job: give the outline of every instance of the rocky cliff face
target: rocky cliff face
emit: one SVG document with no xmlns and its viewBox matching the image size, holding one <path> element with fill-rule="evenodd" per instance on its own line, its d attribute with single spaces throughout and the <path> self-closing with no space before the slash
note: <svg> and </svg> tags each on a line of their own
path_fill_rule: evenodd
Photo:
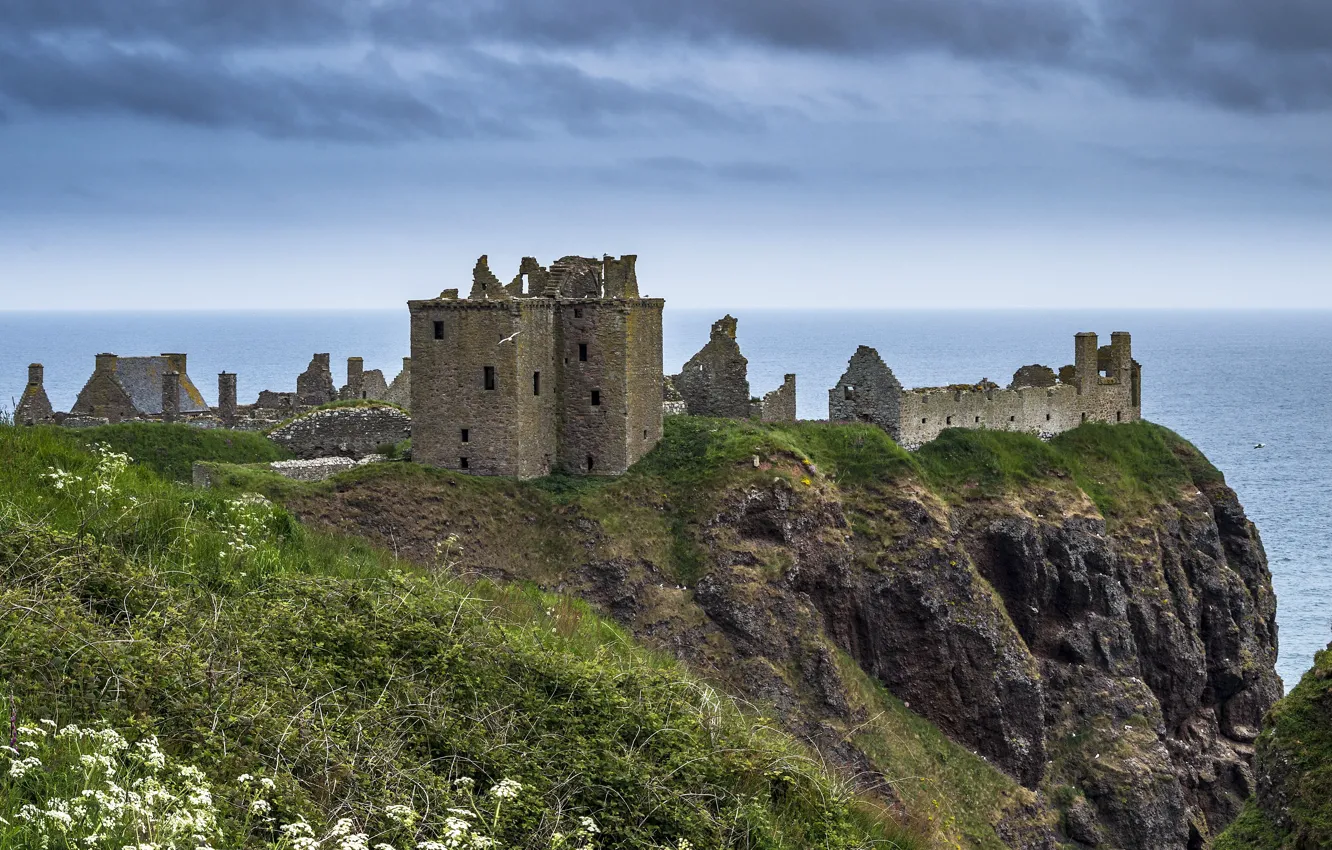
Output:
<svg viewBox="0 0 1332 850">
<path fill-rule="evenodd" d="M 640 636 L 776 713 L 887 800 L 905 803 L 859 728 L 872 720 L 855 679 L 865 673 L 957 741 L 1033 792 L 1006 807 L 989 837 L 958 827 L 946 837 L 966 847 L 1104 847 L 1182 850 L 1204 847 L 1236 815 L 1253 788 L 1252 753 L 1262 714 L 1277 697 L 1275 603 L 1261 542 L 1231 489 L 1185 443 L 1145 430 L 1156 463 L 1171 471 L 1151 494 L 1107 516 L 1068 471 L 1056 466 L 1015 486 L 944 488 L 910 462 L 850 477 L 817 465 L 787 441 L 758 445 L 752 457 L 716 459 L 722 474 L 680 482 L 649 470 L 572 498 L 556 498 L 515 484 L 483 485 L 441 477 L 368 472 L 336 490 L 300 493 L 288 503 L 307 520 L 370 537 L 431 562 L 435 541 L 453 532 L 465 541 L 465 568 L 507 578 L 528 578 L 581 595 L 606 609 Z M 525 529 L 496 537 L 477 517 L 497 528 Z"/>
</svg>

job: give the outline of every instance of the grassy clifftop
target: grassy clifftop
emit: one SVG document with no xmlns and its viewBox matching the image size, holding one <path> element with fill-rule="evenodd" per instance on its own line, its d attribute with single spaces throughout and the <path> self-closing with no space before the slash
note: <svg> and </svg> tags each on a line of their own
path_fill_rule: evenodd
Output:
<svg viewBox="0 0 1332 850">
<path fill-rule="evenodd" d="M 111 451 L 89 452 L 75 436 L 53 430 L 2 428 L 0 439 L 0 575 L 0 695 L 25 718 L 84 724 L 105 721 L 131 739 L 155 733 L 170 756 L 201 768 L 213 783 L 226 847 L 266 847 L 280 839 L 279 827 L 303 817 L 318 825 L 350 816 L 358 829 L 403 848 L 447 836 L 451 816 L 506 847 L 550 847 L 590 816 L 600 831 L 583 846 L 643 848 L 924 847 L 881 808 L 858 800 L 847 785 L 824 771 L 808 750 L 570 599 L 424 572 L 365 544 L 310 532 L 281 508 L 261 500 L 185 489 Z M 266 818 L 249 817 L 237 775 L 252 774 L 274 781 Z M 0 779 L 0 808 L 13 815 L 29 792 L 20 781 Z M 421 818 L 407 831 L 389 815 L 396 804 L 410 806 Z"/>
</svg>

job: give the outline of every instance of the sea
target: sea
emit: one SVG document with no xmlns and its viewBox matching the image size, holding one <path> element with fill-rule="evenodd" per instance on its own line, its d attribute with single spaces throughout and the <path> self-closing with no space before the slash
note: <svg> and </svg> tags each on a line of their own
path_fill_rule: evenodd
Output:
<svg viewBox="0 0 1332 850">
<path fill-rule="evenodd" d="M 751 390 L 757 396 L 780 385 L 784 373 L 797 373 L 799 416 L 812 419 L 826 418 L 827 396 L 858 344 L 875 346 L 906 387 L 992 380 L 1004 386 L 1021 364 L 1042 363 L 1055 368 L 1073 361 L 1073 333 L 1094 329 L 1108 342 L 1111 330 L 1132 331 L 1134 356 L 1143 366 L 1143 414 L 1192 440 L 1223 471 L 1263 535 L 1279 602 L 1280 674 L 1290 688 L 1332 636 L 1332 311 L 1125 311 L 1104 310 L 994 311 L 778 310 L 735 308 L 742 350 L 748 359 Z M 332 353 L 335 381 L 344 382 L 339 365 L 354 354 L 392 380 L 409 350 L 406 310 L 284 313 L 57 312 L 43 313 L 0 312 L 0 404 L 10 409 L 24 387 L 28 362 L 44 363 L 48 395 L 57 409 L 68 409 L 91 371 L 96 352 L 136 355 L 187 352 L 189 375 L 210 402 L 216 402 L 216 373 L 237 372 L 240 402 L 252 402 L 261 389 L 290 390 L 315 351 Z M 663 365 L 673 373 L 705 342 L 719 310 L 666 309 Z"/>
</svg>

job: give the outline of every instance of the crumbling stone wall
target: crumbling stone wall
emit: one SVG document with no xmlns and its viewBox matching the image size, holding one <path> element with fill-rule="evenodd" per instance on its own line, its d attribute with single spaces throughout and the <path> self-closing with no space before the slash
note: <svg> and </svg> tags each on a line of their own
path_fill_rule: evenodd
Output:
<svg viewBox="0 0 1332 850">
<path fill-rule="evenodd" d="M 275 442 L 286 447 L 298 458 L 346 457 L 358 459 L 374 454 L 377 448 L 386 444 L 394 444 L 410 436 L 412 419 L 398 409 L 386 405 L 367 407 L 340 407 L 311 411 L 272 431 L 269 436 Z"/>
<path fill-rule="evenodd" d="M 383 399 L 410 411 L 411 399 L 410 385 L 411 381 L 410 372 L 411 361 L 410 357 L 403 357 L 402 368 L 400 372 L 388 387 Z"/>
<path fill-rule="evenodd" d="M 795 422 L 797 417 L 796 390 L 796 375 L 788 373 L 784 377 L 783 384 L 778 388 L 764 395 L 762 399 L 756 404 L 755 416 L 764 422 Z"/>
<path fill-rule="evenodd" d="M 670 378 L 684 401 L 690 415 L 725 417 L 744 419 L 750 416 L 750 391 L 747 376 L 747 360 L 742 354 L 736 340 L 737 320 L 728 314 L 712 325 L 709 342 L 685 364 L 681 372 Z"/>
<path fill-rule="evenodd" d="M 879 425 L 896 440 L 901 440 L 902 422 L 902 385 L 875 349 L 861 345 L 850 359 L 848 366 L 835 387 L 829 390 L 829 420 L 835 422 L 865 422 Z"/>
<path fill-rule="evenodd" d="M 306 370 L 297 378 L 296 397 L 300 407 L 315 407 L 326 404 L 337 399 L 338 395 L 336 387 L 331 376 L 329 353 L 315 353 Z"/>
<path fill-rule="evenodd" d="M 1098 347 L 1096 333 L 1079 333 L 1075 339 L 1075 366 L 1061 368 L 1056 383 L 1048 383 L 1053 371 L 1043 366 L 1029 366 L 1019 369 L 1008 389 L 1002 390 L 986 385 L 915 389 L 902 392 L 898 430 L 894 437 L 904 446 L 915 447 L 935 438 L 942 430 L 955 427 L 1015 431 L 1053 435 L 1090 421 L 1117 423 L 1138 421 L 1141 417 L 1141 366 L 1132 359 L 1130 334 L 1118 332 L 1112 336 L 1112 346 Z"/>
<path fill-rule="evenodd" d="M 1028 387 L 1047 388 L 1055 386 L 1058 382 L 1058 378 L 1054 370 L 1047 366 L 1036 364 L 1020 367 L 1015 373 L 1008 387 L 1010 390 Z"/>
<path fill-rule="evenodd" d="M 446 290 L 436 299 L 408 302 L 412 318 L 412 355 L 399 379 L 408 388 L 414 424 L 413 458 L 423 463 L 480 474 L 542 476 L 560 468 L 574 473 L 615 474 L 622 472 L 661 438 L 661 299 L 638 299 L 633 257 L 596 259 L 568 256 L 544 269 L 533 258 L 524 258 L 517 276 L 506 286 L 500 286 L 483 256 L 474 270 L 471 297 L 459 300 L 457 290 Z"/>
<path fill-rule="evenodd" d="M 675 387 L 672 378 L 668 376 L 663 376 L 663 395 L 662 410 L 663 416 L 686 415 L 688 411 L 683 398 Z"/>
<path fill-rule="evenodd" d="M 54 411 L 44 388 L 44 366 L 39 363 L 32 363 L 28 369 L 28 382 L 14 412 L 14 423 L 20 425 L 52 424 L 56 421 Z"/>
</svg>

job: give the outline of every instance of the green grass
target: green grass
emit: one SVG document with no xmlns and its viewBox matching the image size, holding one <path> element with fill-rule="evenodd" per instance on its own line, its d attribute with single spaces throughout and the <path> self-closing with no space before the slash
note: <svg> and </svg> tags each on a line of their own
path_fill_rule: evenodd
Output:
<svg viewBox="0 0 1332 850">
<path fill-rule="evenodd" d="M 137 423 L 122 423 L 62 432 L 73 435 L 89 446 L 99 442 L 106 443 L 117 451 L 128 453 L 139 463 L 172 480 L 190 481 L 193 461 L 214 461 L 239 464 L 277 461 L 293 457 L 288 451 L 260 434 L 240 431 L 201 429 L 179 424 Z"/>
<path fill-rule="evenodd" d="M 458 795 L 451 780 L 468 775 L 484 788 L 504 777 L 518 780 L 526 790 L 506 814 L 498 835 L 507 847 L 545 847 L 551 832 L 584 813 L 598 820 L 603 847 L 652 848 L 687 838 L 696 848 L 925 847 L 923 841 L 824 771 L 809 751 L 661 657 L 649 653 L 580 603 L 519 587 L 467 583 L 409 567 L 368 546 L 309 532 L 279 507 L 238 504 L 223 491 L 191 491 L 138 464 L 108 476 L 76 439 L 51 429 L 0 429 L 0 547 L 0 696 L 16 700 L 25 717 L 53 716 L 63 723 L 105 720 L 124 730 L 156 733 L 171 756 L 206 770 L 224 796 L 237 773 L 261 773 L 278 781 L 273 803 L 280 821 L 302 816 L 324 821 L 349 815 L 372 832 L 385 829 L 384 806 L 410 802 L 436 828 Z M 233 822 L 229 847 L 263 846 L 262 830 L 240 836 Z M 59 491 L 47 476 L 52 468 L 83 479 Z M 111 485 L 96 499 L 85 491 L 100 478 Z"/>
</svg>

